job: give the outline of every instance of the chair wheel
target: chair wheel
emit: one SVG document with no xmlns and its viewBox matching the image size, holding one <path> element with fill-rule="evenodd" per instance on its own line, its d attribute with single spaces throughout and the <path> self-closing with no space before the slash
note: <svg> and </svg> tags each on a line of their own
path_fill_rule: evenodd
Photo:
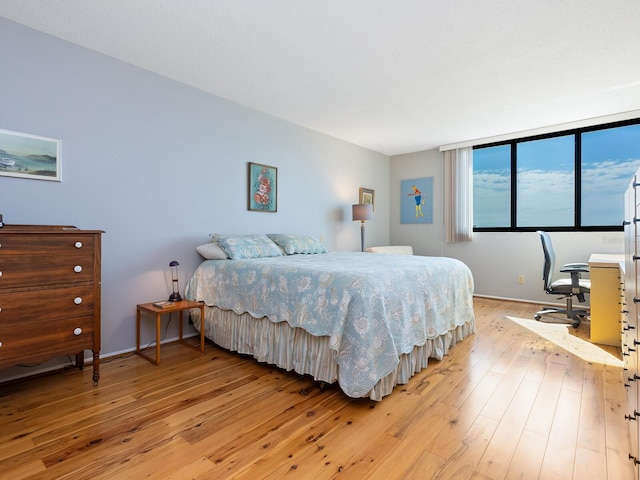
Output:
<svg viewBox="0 0 640 480">
<path fill-rule="evenodd" d="M 541 319 L 541 315 L 536 314 L 534 317 L 535 320 L 538 321 Z"/>
<path fill-rule="evenodd" d="M 574 328 L 578 328 L 580 326 L 580 322 L 579 321 L 575 321 L 571 323 L 571 326 Z"/>
</svg>

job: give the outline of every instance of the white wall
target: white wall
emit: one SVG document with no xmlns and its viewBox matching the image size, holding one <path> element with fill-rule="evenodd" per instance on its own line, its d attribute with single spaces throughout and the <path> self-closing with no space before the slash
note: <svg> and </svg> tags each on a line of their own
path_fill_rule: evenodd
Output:
<svg viewBox="0 0 640 480">
<path fill-rule="evenodd" d="M 535 232 L 519 233 L 474 233 L 473 241 L 453 244 L 444 242 L 443 213 L 443 155 L 438 149 L 391 157 L 391 223 L 393 227 L 390 236 L 392 245 L 412 245 L 418 255 L 442 255 L 460 259 L 470 267 L 474 277 L 475 293 L 479 295 L 555 304 L 557 300 L 543 292 L 542 274 L 543 258 L 541 243 Z M 551 236 L 558 266 L 565 263 L 587 261 L 591 253 L 624 253 L 624 232 L 551 232 Z M 429 225 L 400 224 L 400 180 L 434 176 L 434 223 Z M 525 284 L 518 284 L 518 275 L 524 275 Z"/>
<path fill-rule="evenodd" d="M 181 288 L 201 260 L 194 247 L 209 240 L 209 233 L 290 232 L 324 236 L 326 246 L 336 250 L 360 250 L 359 222 L 351 222 L 351 205 L 358 202 L 359 186 L 375 189 L 375 218 L 367 223 L 367 244 L 389 244 L 389 186 L 390 162 L 387 156 L 291 124 L 169 80 L 0 18 L 0 128 L 62 139 L 62 182 L 0 177 L 0 210 L 7 224 L 71 224 L 85 229 L 104 229 L 102 259 L 102 355 L 131 350 L 135 344 L 135 304 L 166 298 L 170 293 L 168 262 L 176 259 L 180 264 Z M 278 167 L 278 213 L 247 212 L 247 162 L 261 163 Z M 171 339 L 177 335 L 177 325 L 172 325 L 166 336 Z M 152 322 L 147 322 L 145 336 L 151 340 Z M 0 380 L 17 372 L 0 371 Z"/>
</svg>

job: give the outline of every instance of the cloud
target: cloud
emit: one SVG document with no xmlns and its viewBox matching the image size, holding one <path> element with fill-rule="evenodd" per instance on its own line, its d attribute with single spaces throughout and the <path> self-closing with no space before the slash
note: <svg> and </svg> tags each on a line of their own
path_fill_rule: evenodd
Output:
<svg viewBox="0 0 640 480">
<path fill-rule="evenodd" d="M 572 226 L 574 222 L 574 184 L 575 180 L 573 172 L 560 169 L 545 170 L 541 169 L 520 169 L 517 174 L 517 210 L 518 226 Z M 631 158 L 625 161 L 610 160 L 585 163 L 582 172 L 582 201 L 583 225 L 618 225 L 623 219 L 623 194 L 640 163 L 639 158 Z M 509 210 L 511 185 L 510 169 L 482 169 L 474 172 L 474 222 L 478 227 L 509 226 Z"/>
</svg>

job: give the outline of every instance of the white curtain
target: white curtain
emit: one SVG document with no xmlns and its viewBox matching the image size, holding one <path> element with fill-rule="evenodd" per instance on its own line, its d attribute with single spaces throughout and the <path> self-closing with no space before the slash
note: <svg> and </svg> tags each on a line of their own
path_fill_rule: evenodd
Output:
<svg viewBox="0 0 640 480">
<path fill-rule="evenodd" d="M 472 241 L 473 225 L 473 152 L 472 147 L 444 151 L 444 174 L 445 242 L 452 243 L 468 241 Z"/>
</svg>

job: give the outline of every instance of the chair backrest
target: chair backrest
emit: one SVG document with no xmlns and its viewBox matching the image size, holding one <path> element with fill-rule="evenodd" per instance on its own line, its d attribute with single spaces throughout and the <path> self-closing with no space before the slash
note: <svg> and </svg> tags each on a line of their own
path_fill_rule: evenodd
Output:
<svg viewBox="0 0 640 480">
<path fill-rule="evenodd" d="M 550 236 L 546 232 L 542 231 L 536 231 L 540 237 L 544 254 L 543 278 L 545 291 L 548 291 L 552 282 L 552 276 L 555 266 L 555 255 L 552 244 Z"/>
</svg>

